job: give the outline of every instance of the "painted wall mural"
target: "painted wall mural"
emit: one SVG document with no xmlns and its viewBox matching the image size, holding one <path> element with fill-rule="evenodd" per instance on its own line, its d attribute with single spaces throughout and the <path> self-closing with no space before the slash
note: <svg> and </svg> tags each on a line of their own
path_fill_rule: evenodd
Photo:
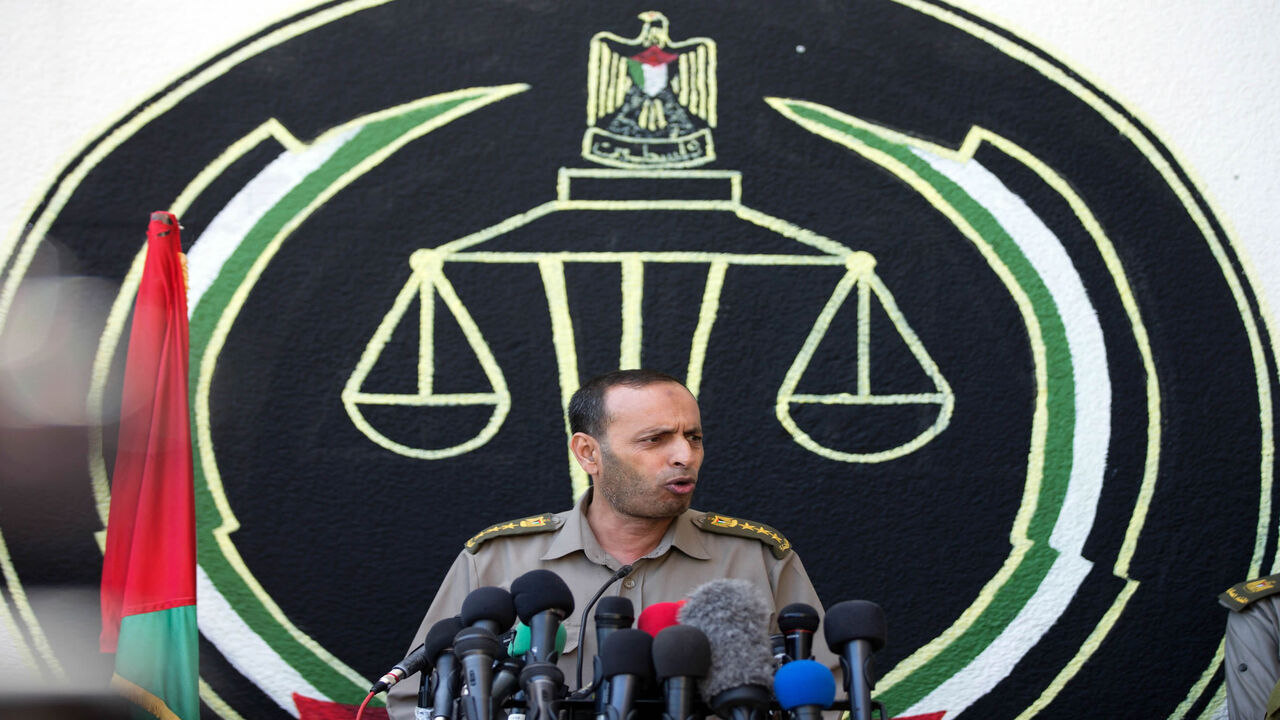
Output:
<svg viewBox="0 0 1280 720">
<path fill-rule="evenodd" d="M 148 210 L 166 208 L 181 216 L 188 246 L 203 698 L 209 718 L 316 717 L 362 699 L 371 681 L 399 658 L 445 570 L 468 536 L 497 521 L 566 508 L 588 482 L 567 454 L 564 404 L 583 379 L 615 367 L 658 367 L 683 378 L 703 406 L 708 460 L 694 506 L 767 522 L 787 533 L 827 604 L 858 597 L 882 604 L 890 626 L 876 694 L 895 717 L 1212 717 L 1222 708 L 1220 590 L 1275 563 L 1273 349 L 1257 300 L 1223 228 L 1170 152 L 1123 106 L 1052 57 L 1009 32 L 943 4 L 910 0 L 804 6 L 778 3 L 538 4 L 362 1 L 328 3 L 271 27 L 193 71 L 119 121 L 70 162 L 0 259 L 0 340 L 59 313 L 42 293 L 68 272 L 113 283 L 104 302 L 75 304 L 98 340 L 79 368 L 98 426 L 5 430 L 5 442 L 53 448 L 49 502 L 59 519 L 19 512 L 22 464 L 0 468 L 4 612 L 30 666 L 56 675 L 68 650 L 33 587 L 96 583 L 107 508 L 123 353 Z"/>
</svg>

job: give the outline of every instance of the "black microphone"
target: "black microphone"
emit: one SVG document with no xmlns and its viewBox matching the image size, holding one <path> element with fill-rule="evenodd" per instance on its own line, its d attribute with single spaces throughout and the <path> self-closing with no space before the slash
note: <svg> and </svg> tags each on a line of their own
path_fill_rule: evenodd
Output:
<svg viewBox="0 0 1280 720">
<path fill-rule="evenodd" d="M 652 647 L 653 637 L 639 629 L 621 629 L 613 632 L 602 646 L 600 655 L 603 676 L 608 680 L 609 700 L 603 717 L 607 720 L 631 720 L 635 696 L 653 675 Z"/>
<path fill-rule="evenodd" d="M 602 598 L 594 614 L 597 651 L 601 649 L 609 636 L 618 630 L 631 628 L 634 620 L 634 607 L 630 599 L 614 596 Z M 595 708 L 597 717 L 603 713 L 608 697 L 607 681 L 603 671 L 600 654 L 593 658 L 594 666 L 594 675 L 592 685 L 595 689 Z M 578 665 L 580 671 L 584 652 L 580 633 Z"/>
<path fill-rule="evenodd" d="M 792 603 L 781 609 L 778 615 L 778 625 L 785 635 L 786 653 L 791 660 L 802 660 L 811 658 L 812 652 L 813 635 L 819 625 L 819 617 L 817 611 L 810 605 L 803 603 Z"/>
<path fill-rule="evenodd" d="M 849 697 L 851 720 L 870 720 L 872 707 L 871 694 L 875 684 L 874 669 L 871 664 L 872 654 L 885 645 L 887 630 L 884 612 L 879 606 L 869 601 L 850 600 L 834 604 L 826 613 L 824 624 L 824 635 L 829 648 L 840 657 L 844 673 L 844 685 Z"/>
<path fill-rule="evenodd" d="M 770 710 L 773 664 L 768 631 L 773 605 L 754 584 L 744 580 L 720 579 L 702 585 L 691 594 L 679 613 L 679 623 L 700 629 L 710 642 L 711 662 L 706 679 L 701 685 L 702 696 L 715 713 L 726 720 L 763 720 Z"/>
<path fill-rule="evenodd" d="M 571 590 L 558 575 L 549 570 L 539 569 L 525 573 L 512 582 L 511 591 L 516 612 L 521 621 L 530 628 L 529 662 L 556 662 L 555 638 L 559 626 L 573 611 L 575 604 Z"/>
<path fill-rule="evenodd" d="M 700 720 L 704 715 L 693 710 L 696 685 L 700 679 L 706 677 L 711 665 L 711 651 L 710 644 L 705 634 L 695 627 L 687 625 L 672 625 L 659 632 L 653 642 L 653 662 L 657 679 L 662 682 L 664 703 L 663 720 Z"/>
<path fill-rule="evenodd" d="M 491 720 L 492 714 L 491 692 L 493 681 L 493 667 L 494 659 L 500 651 L 500 644 L 495 634 L 486 628 L 479 625 L 465 628 L 458 633 L 453 642 L 454 653 L 463 665 L 463 684 L 466 689 L 461 701 L 467 720 Z"/>
<path fill-rule="evenodd" d="M 519 658 L 512 658 L 503 647 L 497 660 L 491 694 L 493 707 L 500 709 L 505 701 L 511 697 L 519 688 L 519 679 L 524 666 L 523 660 Z"/>
<path fill-rule="evenodd" d="M 460 616 L 463 624 L 468 627 L 482 627 L 496 636 L 506 632 L 514 624 L 516 613 L 511 593 L 501 587 L 485 586 L 476 589 L 469 593 L 462 604 Z"/>
<path fill-rule="evenodd" d="M 430 664 L 425 643 L 413 650 L 400 662 L 373 684 L 370 690 L 370 694 L 376 694 L 387 690 L 408 676 L 420 671 Z"/>
<path fill-rule="evenodd" d="M 578 643 L 578 655 L 576 663 L 575 685 L 576 689 L 582 689 L 582 673 L 584 654 L 583 650 L 586 628 L 585 619 L 592 608 L 601 597 L 605 591 L 620 579 L 631 573 L 633 566 L 628 564 L 621 567 L 596 592 L 583 610 L 582 615 L 583 620 L 580 625 Z M 603 640 L 600 636 L 599 614 L 597 614 L 597 651 L 603 644 Z M 594 680 L 599 682 L 598 662 L 595 666 L 596 674 Z M 630 627 L 629 621 L 625 627 Z M 627 602 L 630 607 L 630 601 Z"/>
<path fill-rule="evenodd" d="M 463 629 L 462 621 L 458 616 L 441 620 L 434 624 L 427 633 L 424 645 L 435 667 L 435 680 L 432 694 L 431 717 L 452 720 L 455 716 L 454 705 L 460 690 L 456 659 L 452 651 L 453 638 Z M 419 692 L 419 709 L 426 710 L 423 706 L 425 693 Z M 425 684 L 426 679 L 425 674 L 423 678 Z"/>
<path fill-rule="evenodd" d="M 526 720 L 556 720 L 556 705 L 564 685 L 564 676 L 556 664 L 558 653 L 555 646 L 556 635 L 561 623 L 574 610 L 574 599 L 571 591 L 559 576 L 549 570 L 539 569 L 521 575 L 512 582 L 511 590 L 517 615 L 530 630 L 530 648 L 526 655 L 527 664 L 521 672 L 520 681 L 526 696 Z"/>
</svg>

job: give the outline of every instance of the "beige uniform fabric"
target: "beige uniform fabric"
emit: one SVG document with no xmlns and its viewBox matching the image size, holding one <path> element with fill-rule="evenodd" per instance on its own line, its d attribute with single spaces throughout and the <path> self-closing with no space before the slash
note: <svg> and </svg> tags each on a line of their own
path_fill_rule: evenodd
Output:
<svg viewBox="0 0 1280 720">
<path fill-rule="evenodd" d="M 1270 703 L 1280 688 L 1280 595 L 1273 595 L 1253 601 L 1247 608 L 1229 614 L 1225 638 L 1224 669 L 1230 720 L 1269 720 L 1280 715 L 1280 710 Z"/>
<path fill-rule="evenodd" d="M 600 588 L 622 565 L 602 549 L 586 521 L 585 511 L 590 499 L 589 491 L 573 509 L 555 515 L 563 523 L 557 531 L 526 535 L 496 537 L 484 543 L 476 553 L 461 552 L 450 569 L 408 649 L 418 647 L 434 622 L 458 614 L 465 597 L 479 586 L 509 587 L 513 580 L 528 571 L 541 568 L 556 572 L 571 588 L 575 602 L 575 612 L 566 620 L 567 642 L 558 663 L 571 690 L 576 689 L 574 676 L 579 651 L 583 652 L 583 684 L 590 683 L 596 647 L 594 622 L 588 615 L 583 649 L 577 646 L 583 608 Z M 634 570 L 605 593 L 630 599 L 637 614 L 653 603 L 682 600 L 703 583 L 724 577 L 751 581 L 773 599 L 775 611 L 793 602 L 808 603 L 821 614 L 824 609 L 797 554 L 790 552 L 778 560 L 767 545 L 754 539 L 705 532 L 696 527 L 693 521 L 705 513 L 690 509 L 676 519 L 656 549 L 633 564 Z M 420 678 L 415 674 L 390 689 L 388 706 L 392 720 L 412 720 Z M 839 660 L 829 651 L 819 632 L 813 644 L 815 659 L 838 670 Z M 777 632 L 775 617 L 771 632 Z"/>
</svg>

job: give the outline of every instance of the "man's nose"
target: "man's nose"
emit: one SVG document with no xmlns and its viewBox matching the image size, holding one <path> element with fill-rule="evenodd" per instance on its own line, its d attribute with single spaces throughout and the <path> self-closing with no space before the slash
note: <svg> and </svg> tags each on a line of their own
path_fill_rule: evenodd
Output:
<svg viewBox="0 0 1280 720">
<path fill-rule="evenodd" d="M 673 450 L 671 458 L 671 463 L 676 466 L 685 467 L 692 463 L 697 453 L 694 443 L 687 438 L 681 437 L 676 440 L 673 444 Z"/>
</svg>

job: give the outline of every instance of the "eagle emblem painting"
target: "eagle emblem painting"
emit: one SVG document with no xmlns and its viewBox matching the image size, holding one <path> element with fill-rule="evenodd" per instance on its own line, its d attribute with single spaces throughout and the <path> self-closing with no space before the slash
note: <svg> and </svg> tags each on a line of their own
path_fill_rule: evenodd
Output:
<svg viewBox="0 0 1280 720">
<path fill-rule="evenodd" d="M 668 20 L 661 12 L 649 11 L 638 15 L 644 24 L 638 37 L 629 40 L 604 30 L 595 34 L 590 43 L 587 116 L 588 129 L 583 137 L 583 157 L 606 166 L 630 168 L 643 167 L 682 168 L 705 164 L 716 158 L 710 129 L 716 125 L 716 44 L 708 38 L 693 38 L 679 42 L 670 41 Z"/>
</svg>

